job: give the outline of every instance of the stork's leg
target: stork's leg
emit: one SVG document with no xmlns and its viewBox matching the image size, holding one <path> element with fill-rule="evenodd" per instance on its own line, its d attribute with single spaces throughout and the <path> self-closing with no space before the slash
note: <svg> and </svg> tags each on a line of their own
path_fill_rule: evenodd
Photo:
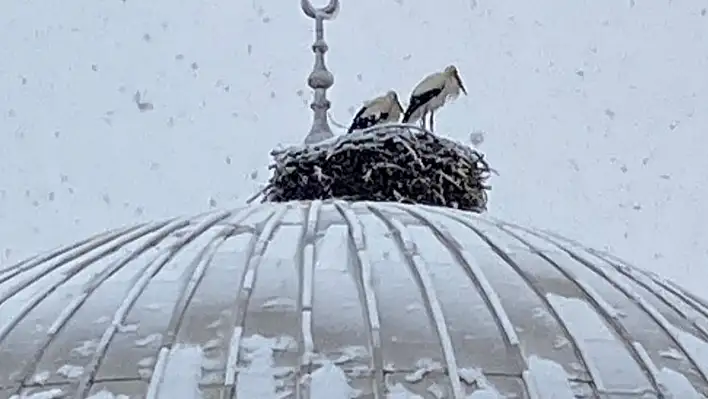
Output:
<svg viewBox="0 0 708 399">
<path fill-rule="evenodd" d="M 429 129 L 432 133 L 433 132 L 434 118 L 434 111 L 430 111 Z"/>
<path fill-rule="evenodd" d="M 421 116 L 419 123 L 420 121 L 420 127 L 424 129 L 425 129 L 426 123 L 425 116 L 426 118 L 427 112 L 428 111 L 424 111 L 422 117 Z"/>
</svg>

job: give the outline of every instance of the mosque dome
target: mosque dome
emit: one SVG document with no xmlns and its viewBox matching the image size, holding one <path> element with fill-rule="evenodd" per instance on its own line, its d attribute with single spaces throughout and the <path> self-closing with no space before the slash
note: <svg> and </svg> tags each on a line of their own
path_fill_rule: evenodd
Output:
<svg viewBox="0 0 708 399">
<path fill-rule="evenodd" d="M 705 302 L 672 283 L 621 261 L 547 232 L 525 228 L 474 213 L 440 207 L 377 202 L 349 202 L 329 200 L 255 204 L 243 208 L 149 223 L 108 232 L 0 270 L 0 397 L 61 398 L 407 398 L 703 398 L 708 392 L 708 307 Z"/>
</svg>

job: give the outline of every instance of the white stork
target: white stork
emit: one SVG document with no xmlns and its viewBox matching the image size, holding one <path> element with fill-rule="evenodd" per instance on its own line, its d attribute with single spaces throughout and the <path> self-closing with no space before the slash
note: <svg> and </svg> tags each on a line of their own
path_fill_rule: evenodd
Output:
<svg viewBox="0 0 708 399">
<path fill-rule="evenodd" d="M 411 94 L 408 107 L 404 114 L 402 123 L 413 123 L 421 119 L 421 127 L 426 128 L 425 116 L 430 114 L 428 130 L 433 131 L 433 124 L 434 112 L 451 100 L 456 99 L 461 91 L 467 96 L 467 92 L 463 84 L 458 71 L 454 65 L 449 65 L 443 71 L 432 74 L 423 79 L 414 89 Z"/>
<path fill-rule="evenodd" d="M 366 102 L 354 117 L 351 125 L 348 130 L 348 133 L 358 130 L 367 128 L 378 124 L 392 122 L 397 122 L 403 112 L 403 108 L 399 101 L 397 93 L 391 90 L 384 95 Z"/>
</svg>

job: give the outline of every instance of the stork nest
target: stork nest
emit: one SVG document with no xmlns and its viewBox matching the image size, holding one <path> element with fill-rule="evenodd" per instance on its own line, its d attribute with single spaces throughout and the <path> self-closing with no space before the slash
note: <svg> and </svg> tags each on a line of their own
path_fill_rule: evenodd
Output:
<svg viewBox="0 0 708 399">
<path fill-rule="evenodd" d="M 488 187 L 485 183 L 490 175 L 490 169 L 482 154 L 466 146 L 438 136 L 411 125 L 385 125 L 336 137 L 314 145 L 308 145 L 272 152 L 274 163 L 270 168 L 275 170 L 263 192 L 263 201 L 321 200 L 334 198 L 355 201 L 375 201 L 413 203 L 448 207 L 478 212 L 486 211 Z"/>
</svg>

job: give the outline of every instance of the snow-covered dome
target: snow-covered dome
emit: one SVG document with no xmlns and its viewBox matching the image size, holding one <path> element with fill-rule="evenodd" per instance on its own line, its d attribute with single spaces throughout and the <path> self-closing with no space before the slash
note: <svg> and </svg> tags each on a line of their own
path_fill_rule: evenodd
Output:
<svg viewBox="0 0 708 399">
<path fill-rule="evenodd" d="M 708 393 L 708 305 L 672 283 L 554 235 L 509 224 L 469 212 L 427 206 L 366 202 L 302 202 L 254 204 L 245 208 L 155 222 L 109 232 L 0 270 L 0 397 L 77 398 L 147 397 L 152 398 L 407 398 L 416 395 L 427 398 L 699 398 Z"/>
</svg>

